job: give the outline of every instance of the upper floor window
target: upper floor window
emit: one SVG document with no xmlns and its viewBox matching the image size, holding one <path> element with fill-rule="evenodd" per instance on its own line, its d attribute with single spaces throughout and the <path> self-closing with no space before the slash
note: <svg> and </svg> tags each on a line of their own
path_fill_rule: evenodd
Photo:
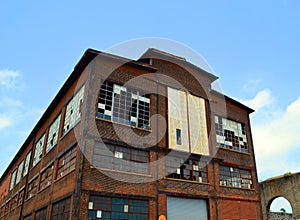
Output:
<svg viewBox="0 0 300 220">
<path fill-rule="evenodd" d="M 144 94 L 138 90 L 127 87 L 122 86 L 106 81 L 101 86 L 99 95 L 98 100 L 98 110 L 97 117 L 105 119 L 110 120 L 124 124 L 150 130 L 150 98 L 149 94 Z"/>
<path fill-rule="evenodd" d="M 45 140 L 45 134 L 37 141 L 36 145 L 35 150 L 33 161 L 32 167 L 33 166 L 34 166 L 41 160 L 43 152 Z"/>
<path fill-rule="evenodd" d="M 221 165 L 219 166 L 220 176 L 220 185 L 227 186 L 235 187 L 240 188 L 251 189 L 253 188 L 252 181 L 252 177 L 251 172 L 250 170 L 242 169 L 226 166 Z"/>
<path fill-rule="evenodd" d="M 65 134 L 72 128 L 73 128 L 80 119 L 81 116 L 82 104 L 84 93 L 84 87 L 83 85 L 80 89 L 73 97 L 69 102 L 66 107 L 66 112 L 64 122 L 63 134 Z"/>
<path fill-rule="evenodd" d="M 41 190 L 45 188 L 50 185 L 51 185 L 52 181 L 53 171 L 53 167 L 54 169 L 53 165 L 49 167 L 44 171 L 42 172 L 41 176 L 39 189 Z"/>
<path fill-rule="evenodd" d="M 185 159 L 182 157 L 166 156 L 165 166 L 166 172 L 166 176 L 167 178 L 171 178 L 187 180 L 199 182 L 208 182 L 207 175 L 206 164 L 195 159 Z"/>
<path fill-rule="evenodd" d="M 73 147 L 73 148 L 66 152 L 63 156 L 59 158 L 58 163 L 58 165 L 56 177 L 57 178 L 61 177 L 65 175 L 74 169 L 75 169 L 76 163 L 76 147 Z"/>
<path fill-rule="evenodd" d="M 26 156 L 24 166 L 23 177 L 27 175 L 29 168 L 31 156 L 31 150 Z"/>
<path fill-rule="evenodd" d="M 133 149 L 125 147 L 108 144 L 96 143 L 95 145 L 93 157 L 93 164 L 97 167 L 105 168 L 115 170 L 119 170 L 129 172 L 139 173 L 144 174 L 148 174 L 149 172 L 148 161 L 149 163 L 149 152 L 136 149 Z"/>
<path fill-rule="evenodd" d="M 16 178 L 16 184 L 18 184 L 20 182 L 22 175 L 24 164 L 24 160 L 21 160 L 23 161 L 19 164 Z"/>
<path fill-rule="evenodd" d="M 16 173 L 17 175 L 17 170 L 18 169 L 14 170 L 11 176 L 10 186 L 9 189 L 12 190 L 15 185 Z"/>
<path fill-rule="evenodd" d="M 60 114 L 53 122 L 50 127 L 49 130 L 48 139 L 46 149 L 46 153 L 50 151 L 57 143 L 58 138 L 59 128 L 61 116 Z"/>
<path fill-rule="evenodd" d="M 216 134 L 217 146 L 226 148 L 243 152 L 248 152 L 248 146 L 247 141 L 245 124 L 244 124 L 227 119 L 220 116 L 215 116 L 215 122 Z"/>
</svg>

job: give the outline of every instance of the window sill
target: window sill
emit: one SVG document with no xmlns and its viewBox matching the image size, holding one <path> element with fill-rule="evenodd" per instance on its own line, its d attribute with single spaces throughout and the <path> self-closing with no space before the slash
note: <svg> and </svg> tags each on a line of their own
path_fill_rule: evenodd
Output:
<svg viewBox="0 0 300 220">
<path fill-rule="evenodd" d="M 252 191 L 257 191 L 253 188 L 249 188 L 251 189 L 247 188 L 243 188 L 231 186 L 220 185 L 220 187 L 224 188 L 233 189 L 241 190 Z"/>
<path fill-rule="evenodd" d="M 49 185 L 44 188 L 39 190 L 37 193 L 38 194 L 49 188 L 51 185 L 50 183 Z"/>
<path fill-rule="evenodd" d="M 227 148 L 223 147 L 216 146 L 218 147 L 215 148 L 219 149 L 223 149 L 231 152 L 241 153 L 239 154 L 249 155 L 250 157 L 251 153 L 249 152 L 244 152 L 240 151 Z"/>
<path fill-rule="evenodd" d="M 81 120 L 80 118 L 79 120 L 77 120 L 67 131 L 66 130 L 64 134 L 63 132 L 63 134 L 59 140 L 61 141 L 73 128 L 77 126 L 77 124 L 79 124 Z"/>
<path fill-rule="evenodd" d="M 129 175 L 133 175 L 137 176 L 144 177 L 152 178 L 152 176 L 148 174 L 143 174 L 131 172 L 116 170 L 114 170 L 106 168 L 102 168 L 98 167 L 90 166 L 91 169 L 96 169 L 100 171 L 112 172 L 117 173 Z"/>
<path fill-rule="evenodd" d="M 32 196 L 31 197 L 24 200 L 24 203 L 30 200 L 36 196 L 36 194 Z"/>
<path fill-rule="evenodd" d="M 131 127 L 130 128 L 139 130 L 151 133 L 152 132 L 151 128 L 150 130 L 141 128 L 139 127 L 129 125 L 117 122 L 111 120 L 107 120 L 102 118 L 96 117 L 96 120 L 104 121 L 110 123 L 120 125 L 127 127 Z"/>
<path fill-rule="evenodd" d="M 210 183 L 206 182 L 202 182 L 187 180 L 181 179 L 169 178 L 165 177 L 167 178 L 164 178 L 164 180 L 168 180 L 182 182 L 190 183 L 199 184 L 206 185 L 210 185 Z"/>
<path fill-rule="evenodd" d="M 54 179 L 54 183 L 55 183 L 59 181 L 70 174 L 74 171 L 75 171 L 75 168 L 66 173 L 62 176 L 61 176 L 55 180 Z"/>
</svg>

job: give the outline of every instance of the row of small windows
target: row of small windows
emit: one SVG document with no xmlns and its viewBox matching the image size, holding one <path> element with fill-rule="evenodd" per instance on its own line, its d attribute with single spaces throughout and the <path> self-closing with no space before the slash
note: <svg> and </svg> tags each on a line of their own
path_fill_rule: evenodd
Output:
<svg viewBox="0 0 300 220">
<path fill-rule="evenodd" d="M 57 144 L 59 133 L 59 129 L 61 118 L 61 114 L 59 114 L 52 123 L 49 128 L 48 137 L 45 132 L 38 140 L 35 144 L 35 147 L 32 164 L 32 167 L 36 166 L 42 158 L 44 149 L 46 154 Z M 66 111 L 65 118 L 64 122 L 63 135 L 67 133 L 71 129 L 80 121 L 81 113 L 82 103 L 84 92 L 84 87 L 83 85 L 68 103 L 66 107 Z M 24 160 L 21 161 L 16 170 L 12 172 L 9 190 L 13 189 L 14 186 L 19 183 L 22 177 L 26 176 L 29 170 L 31 155 L 31 150 L 27 155 Z"/>
<path fill-rule="evenodd" d="M 56 180 L 62 177 L 70 172 L 75 169 L 76 163 L 76 147 L 74 147 L 68 151 L 62 156 L 58 159 L 58 163 L 56 171 L 54 176 L 54 166 L 53 164 L 49 166 L 41 173 L 40 178 L 40 179 L 37 177 L 28 183 L 27 188 L 25 199 L 29 199 L 36 195 L 37 192 L 42 190 L 46 188 L 52 184 L 53 180 L 53 175 Z"/>
<path fill-rule="evenodd" d="M 92 164 L 98 168 L 104 168 L 112 170 L 117 170 L 134 173 L 145 174 L 149 174 L 149 151 L 134 149 L 116 145 L 100 143 L 96 143 L 94 149 L 93 160 Z M 207 183 L 208 181 L 206 162 L 193 158 L 189 157 L 189 155 L 182 155 L 178 156 L 172 155 L 165 155 L 165 174 L 166 178 L 178 179 L 199 182 Z M 220 185 L 241 188 L 245 188 L 249 189 L 253 188 L 252 183 L 252 176 L 250 170 L 229 167 L 220 165 Z"/>
<path fill-rule="evenodd" d="M 80 119 L 82 106 L 82 102 L 84 93 L 84 86 L 82 86 L 79 90 L 68 103 L 66 107 L 66 112 L 64 120 L 63 135 L 67 133 L 71 128 L 73 128 Z M 47 153 L 56 145 L 58 140 L 59 128 L 61 119 L 61 115 L 59 115 L 53 122 L 50 126 L 49 130 L 47 143 L 45 143 L 45 140 L 46 134 L 43 134 L 40 138 L 36 143 L 36 145 L 33 162 L 33 166 L 35 166 L 41 159 L 43 154 L 44 146 L 46 144 L 45 154 L 46 153 Z"/>
<path fill-rule="evenodd" d="M 33 197 L 40 191 L 46 188 L 51 185 L 54 179 L 59 179 L 74 170 L 76 165 L 76 151 L 77 153 L 76 147 L 73 147 L 64 154 L 58 159 L 56 172 L 54 172 L 54 166 L 53 164 L 49 166 L 43 171 L 41 172 L 40 177 L 37 177 L 28 183 L 26 187 L 26 191 L 23 189 L 4 205 L 1 209 L 1 214 L 6 213 L 13 209 L 22 204 L 24 199 L 27 200 Z"/>
<path fill-rule="evenodd" d="M 10 187 L 9 185 L 9 190 L 12 190 L 14 186 L 18 184 L 20 182 L 21 178 L 27 175 L 29 170 L 30 161 L 31 155 L 31 150 L 26 156 L 24 160 L 21 161 L 17 168 L 17 169 L 14 170 L 11 176 Z"/>
<path fill-rule="evenodd" d="M 53 220 L 68 220 L 70 215 L 70 210 L 71 198 L 69 197 L 53 204 L 52 206 L 50 219 Z M 37 211 L 32 215 L 27 216 L 22 219 L 27 220 L 32 220 L 30 219 L 39 220 L 46 220 L 47 218 L 47 211 L 49 210 L 48 207 L 46 207 Z M 7 213 L 5 210 L 8 209 L 9 211 L 9 205 L 7 205 L 8 208 L 4 207 L 2 212 L 2 208 L 0 217 Z M 14 206 L 15 201 L 12 202 L 11 209 L 13 205 Z M 34 215 L 34 219 L 33 217 Z"/>
</svg>

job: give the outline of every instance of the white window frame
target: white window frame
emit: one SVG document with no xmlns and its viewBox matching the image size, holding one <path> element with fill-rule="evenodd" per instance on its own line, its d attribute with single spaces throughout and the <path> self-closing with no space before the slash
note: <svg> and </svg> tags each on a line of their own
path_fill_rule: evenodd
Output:
<svg viewBox="0 0 300 220">
<path fill-rule="evenodd" d="M 32 166 L 34 167 L 37 163 L 38 164 L 42 157 L 43 153 L 43 151 L 45 143 L 45 132 L 36 143 L 34 155 L 33 162 Z"/>
<path fill-rule="evenodd" d="M 12 172 L 11 176 L 11 180 L 10 183 L 9 190 L 12 190 L 15 185 L 15 182 L 17 173 L 17 169 L 16 169 Z"/>
<path fill-rule="evenodd" d="M 84 90 L 85 86 L 83 85 L 76 93 L 71 99 L 68 103 L 66 107 L 66 111 L 65 115 L 64 122 L 63 134 L 65 134 L 69 131 L 80 121 L 81 117 L 82 105 L 84 94 Z"/>
<path fill-rule="evenodd" d="M 29 170 L 31 156 L 31 152 L 30 150 L 26 156 L 24 166 L 23 177 L 27 175 Z"/>
<path fill-rule="evenodd" d="M 57 144 L 59 133 L 60 123 L 61 119 L 61 115 L 60 113 L 52 123 L 49 129 L 48 138 L 46 148 L 46 153 L 47 153 Z"/>
<path fill-rule="evenodd" d="M 16 183 L 17 185 L 20 181 L 22 177 L 23 167 L 24 169 L 24 160 L 22 160 L 19 165 L 18 168 L 16 178 Z"/>
</svg>

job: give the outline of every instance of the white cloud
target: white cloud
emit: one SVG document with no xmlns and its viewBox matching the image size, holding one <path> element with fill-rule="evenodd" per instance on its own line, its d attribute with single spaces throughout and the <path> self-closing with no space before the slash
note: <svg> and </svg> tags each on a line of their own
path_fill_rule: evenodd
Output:
<svg viewBox="0 0 300 220">
<path fill-rule="evenodd" d="M 6 128 L 7 127 L 11 125 L 11 120 L 10 119 L 3 116 L 1 117 L 0 115 L 0 129 Z"/>
<path fill-rule="evenodd" d="M 271 91 L 269 89 L 265 89 L 257 93 L 257 95 L 251 100 L 240 101 L 242 102 L 247 106 L 251 107 L 252 108 L 256 110 L 254 111 L 258 111 L 262 108 L 273 103 L 274 101 L 274 97 L 272 97 Z"/>
<path fill-rule="evenodd" d="M 7 69 L 3 70 L 0 70 L 0 85 L 1 87 L 10 88 L 14 86 L 17 78 L 18 77 L 20 76 L 20 72 L 19 71 L 15 71 Z"/>
<path fill-rule="evenodd" d="M 259 176 L 264 178 L 271 177 L 274 175 L 281 175 L 287 172 L 295 172 L 300 170 L 299 156 L 291 157 L 290 153 L 299 150 L 300 152 L 300 123 L 298 123 L 300 120 L 300 97 L 282 110 L 274 105 L 275 99 L 269 89 L 265 89 L 265 90 L 258 92 L 256 96 L 251 100 L 242 102 L 257 110 L 256 114 L 252 116 L 252 127 L 254 145 Z M 273 117 L 264 117 L 267 115 L 273 115 Z M 263 108 L 267 106 L 269 108 Z"/>
</svg>

